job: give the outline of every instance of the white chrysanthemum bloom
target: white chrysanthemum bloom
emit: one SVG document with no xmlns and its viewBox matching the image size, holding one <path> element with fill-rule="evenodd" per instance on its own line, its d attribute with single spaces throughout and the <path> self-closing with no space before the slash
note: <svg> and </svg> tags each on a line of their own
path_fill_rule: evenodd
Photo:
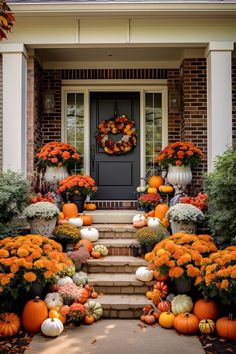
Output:
<svg viewBox="0 0 236 354">
<path fill-rule="evenodd" d="M 39 218 L 43 218 L 49 220 L 50 220 L 59 215 L 60 211 L 55 205 L 49 202 L 37 202 L 39 203 L 32 204 L 29 206 L 24 210 L 24 214 L 28 219 Z"/>
<path fill-rule="evenodd" d="M 205 219 L 204 215 L 201 210 L 194 206 L 190 204 L 179 203 L 171 207 L 170 208 L 166 215 L 168 219 L 172 221 L 179 222 L 187 223 L 192 222 L 197 223 L 202 221 Z"/>
</svg>

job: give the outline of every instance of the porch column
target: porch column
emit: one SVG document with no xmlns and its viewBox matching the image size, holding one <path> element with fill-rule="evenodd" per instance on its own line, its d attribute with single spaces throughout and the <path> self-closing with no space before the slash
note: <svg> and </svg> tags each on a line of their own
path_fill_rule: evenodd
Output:
<svg viewBox="0 0 236 354">
<path fill-rule="evenodd" d="M 207 64 L 207 114 L 208 124 L 207 129 L 208 139 L 208 171 L 211 172 L 214 166 L 214 161 L 216 156 L 223 153 L 232 143 L 232 84 L 231 53 L 234 47 L 234 42 L 210 42 L 206 50 Z"/>
<path fill-rule="evenodd" d="M 27 53 L 24 44 L 0 44 L 0 52 L 2 53 L 3 85 L 3 171 L 11 170 L 23 173 L 24 175 L 26 172 L 26 92 L 27 60 Z"/>
</svg>

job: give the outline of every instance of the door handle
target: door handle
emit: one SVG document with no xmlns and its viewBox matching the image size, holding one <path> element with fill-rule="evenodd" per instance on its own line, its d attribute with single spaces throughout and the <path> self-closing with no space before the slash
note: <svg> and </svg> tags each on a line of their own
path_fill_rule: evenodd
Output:
<svg viewBox="0 0 236 354">
<path fill-rule="evenodd" d="M 90 148 L 90 157 L 91 167 L 91 171 L 94 172 L 95 166 L 95 145 L 91 145 Z"/>
</svg>

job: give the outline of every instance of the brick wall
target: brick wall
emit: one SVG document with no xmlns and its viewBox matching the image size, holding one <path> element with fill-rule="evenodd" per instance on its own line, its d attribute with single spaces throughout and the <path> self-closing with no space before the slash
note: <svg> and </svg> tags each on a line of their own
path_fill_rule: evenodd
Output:
<svg viewBox="0 0 236 354">
<path fill-rule="evenodd" d="M 172 143 L 180 140 L 181 134 L 181 114 L 180 109 L 174 110 L 176 109 L 171 109 L 170 105 L 169 104 L 168 123 L 168 139 L 169 143 Z M 180 73 L 179 69 L 168 69 L 168 77 L 167 81 L 168 87 L 168 104 L 170 101 L 170 99 L 173 94 L 178 96 L 180 100 Z"/>
<path fill-rule="evenodd" d="M 233 144 L 235 147 L 236 149 L 236 58 L 233 58 L 232 65 L 232 104 L 233 124 Z"/>
<path fill-rule="evenodd" d="M 0 55 L 0 172 L 2 169 L 2 153 L 3 145 L 2 147 L 3 139 L 3 123 L 2 100 L 2 55 Z"/>
<path fill-rule="evenodd" d="M 43 70 L 38 61 L 33 57 L 35 56 L 30 56 L 27 63 L 27 173 L 28 177 L 30 177 L 34 168 L 34 158 L 38 147 L 42 145 L 42 96 L 43 98 L 42 81 Z"/>
<path fill-rule="evenodd" d="M 205 154 L 203 162 L 200 163 L 197 168 L 193 169 L 193 182 L 191 188 L 194 193 L 201 189 L 202 181 L 202 176 L 205 171 L 207 171 L 207 88 L 206 65 L 206 59 L 184 59 L 180 69 L 181 93 L 181 140 L 190 141 L 197 145 Z"/>
</svg>

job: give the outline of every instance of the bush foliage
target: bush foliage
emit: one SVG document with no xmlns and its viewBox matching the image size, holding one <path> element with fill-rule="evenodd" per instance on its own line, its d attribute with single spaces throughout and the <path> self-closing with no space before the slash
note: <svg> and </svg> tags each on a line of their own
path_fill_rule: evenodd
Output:
<svg viewBox="0 0 236 354">
<path fill-rule="evenodd" d="M 204 179 L 204 189 L 208 196 L 208 223 L 213 236 L 218 244 L 222 247 L 228 246 L 236 243 L 236 150 L 230 149 L 222 155 L 217 157 L 215 163 L 213 172 L 206 175 Z"/>
<path fill-rule="evenodd" d="M 29 196 L 29 184 L 23 175 L 12 171 L 9 171 L 5 173 L 0 173 L 0 212 L 1 210 L 0 217 L 0 223 L 4 224 L 10 221 L 21 212 L 27 204 Z"/>
</svg>

